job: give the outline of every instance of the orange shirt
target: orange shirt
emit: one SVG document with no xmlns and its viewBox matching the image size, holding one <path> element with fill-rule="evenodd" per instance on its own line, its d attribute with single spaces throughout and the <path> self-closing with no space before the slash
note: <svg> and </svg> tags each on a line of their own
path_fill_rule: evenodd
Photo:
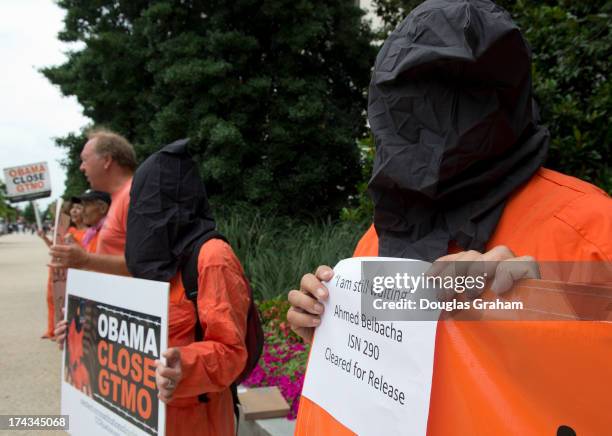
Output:
<svg viewBox="0 0 612 436">
<path fill-rule="evenodd" d="M 85 248 L 88 253 L 97 253 L 98 240 L 99 238 L 100 232 L 97 232 L 91 239 Z"/>
<path fill-rule="evenodd" d="M 97 249 L 97 254 L 124 255 L 127 229 L 127 217 L 129 206 L 129 194 L 132 181 L 131 177 L 120 189 L 111 195 L 112 201 L 103 227 L 100 231 L 98 236 Z"/>
<path fill-rule="evenodd" d="M 74 241 L 80 245 L 82 245 L 82 241 L 86 231 L 87 231 L 87 227 L 86 227 L 82 229 L 77 229 L 76 227 L 72 226 L 70 227 L 69 227 L 66 233 L 70 234 L 74 240 Z"/>
<path fill-rule="evenodd" d="M 89 253 L 97 253 L 97 247 L 99 235 L 103 227 L 106 220 L 106 216 L 105 216 L 99 220 L 98 223 L 90 227 L 83 237 L 82 243 L 85 249 Z"/>
<path fill-rule="evenodd" d="M 198 260 L 199 290 L 197 303 L 200 322 L 204 336 L 202 341 L 194 342 L 196 316 L 193 303 L 186 298 L 180 272 L 170 281 L 169 334 L 168 347 L 180 347 L 182 378 L 178 385 L 173 399 L 167 407 L 166 432 L 169 436 L 186 435 L 230 436 L 235 434 L 232 394 L 229 387 L 242 371 L 246 362 L 247 354 L 245 342 L 247 316 L 249 305 L 248 285 L 241 264 L 229 245 L 222 240 L 212 239 L 203 244 Z M 197 395 L 207 393 L 209 400 L 206 404 L 198 402 Z"/>
<path fill-rule="evenodd" d="M 447 320 L 439 323 L 437 329 L 427 434 L 436 436 L 459 435 L 555 435 L 561 425 L 569 426 L 579 435 L 609 435 L 612 422 L 609 412 L 612 406 L 608 380 L 612 380 L 612 328 L 605 322 L 510 321 L 462 321 Z M 603 191 L 583 181 L 546 169 L 540 169 L 529 182 L 515 192 L 508 202 L 494 234 L 487 244 L 487 250 L 499 245 L 507 245 L 517 256 L 532 255 L 538 260 L 575 261 L 612 261 L 612 201 Z M 350 431 L 312 401 L 302 396 L 295 435 L 353 435 Z M 373 225 L 358 243 L 354 256 L 378 256 L 378 239 Z"/>
</svg>

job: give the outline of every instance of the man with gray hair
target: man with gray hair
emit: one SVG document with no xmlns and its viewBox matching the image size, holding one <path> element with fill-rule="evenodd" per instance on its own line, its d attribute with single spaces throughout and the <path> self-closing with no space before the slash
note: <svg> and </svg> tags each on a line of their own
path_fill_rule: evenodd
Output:
<svg viewBox="0 0 612 436">
<path fill-rule="evenodd" d="M 52 262 L 51 266 L 56 267 L 85 269 L 100 272 L 122 275 L 129 275 L 126 265 L 124 252 L 125 248 L 129 194 L 134 171 L 137 166 L 136 157 L 133 147 L 126 138 L 110 130 L 97 128 L 90 130 L 87 134 L 88 139 L 81 153 L 81 162 L 80 169 L 85 175 L 92 189 L 98 191 L 108 192 L 113 197 L 104 225 L 99 234 L 97 249 L 95 253 L 89 253 L 76 244 L 68 245 L 54 245 L 51 249 Z"/>
</svg>

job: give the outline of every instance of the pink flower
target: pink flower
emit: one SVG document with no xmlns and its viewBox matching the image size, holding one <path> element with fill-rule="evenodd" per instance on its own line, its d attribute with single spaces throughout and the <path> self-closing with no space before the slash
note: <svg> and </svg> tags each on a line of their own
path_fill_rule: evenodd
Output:
<svg viewBox="0 0 612 436">
<path fill-rule="evenodd" d="M 287 309 L 285 301 L 265 303 L 272 305 L 265 310 L 263 319 L 265 320 L 264 330 L 266 339 L 261 359 L 256 367 L 244 383 L 247 386 L 257 387 L 264 386 L 277 386 L 290 405 L 290 411 L 287 416 L 288 419 L 296 419 L 304 378 L 304 374 L 308 350 L 301 341 L 291 330 L 283 316 Z"/>
</svg>

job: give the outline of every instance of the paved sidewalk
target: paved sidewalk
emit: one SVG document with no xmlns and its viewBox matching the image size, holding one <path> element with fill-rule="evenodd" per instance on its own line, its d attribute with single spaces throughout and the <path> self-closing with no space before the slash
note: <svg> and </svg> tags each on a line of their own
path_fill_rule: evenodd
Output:
<svg viewBox="0 0 612 436">
<path fill-rule="evenodd" d="M 46 328 L 46 292 L 48 251 L 43 242 L 36 235 L 0 235 L 0 414 L 59 414 L 60 402 L 60 387 L 61 355 L 54 342 L 39 339 Z M 5 431 L 0 430 L 0 434 L 5 434 L 13 436 L 20 434 L 38 434 L 33 432 Z M 66 433 L 45 431 L 39 434 L 50 435 Z"/>
</svg>

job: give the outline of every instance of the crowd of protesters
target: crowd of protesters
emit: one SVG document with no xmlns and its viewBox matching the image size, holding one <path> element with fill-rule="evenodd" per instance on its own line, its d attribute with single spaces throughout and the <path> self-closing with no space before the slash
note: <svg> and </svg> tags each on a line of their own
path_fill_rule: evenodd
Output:
<svg viewBox="0 0 612 436">
<path fill-rule="evenodd" d="M 196 171 L 188 171 L 180 182 L 192 186 L 191 190 L 177 189 L 177 173 L 167 171 L 155 174 L 157 184 L 152 183 L 151 171 L 159 167 L 152 163 L 153 156 L 136 170 L 136 159 L 133 147 L 123 136 L 109 130 L 99 129 L 90 131 L 81 155 L 81 168 L 92 189 L 66 204 L 63 219 L 69 222 L 65 236 L 54 244 L 42 234 L 50 248 L 49 329 L 45 335 L 54 338 L 63 349 L 71 320 L 64 320 L 53 307 L 52 283 L 54 275 L 71 268 L 170 282 L 169 329 L 168 349 L 162 354 L 166 362 L 156 361 L 156 381 L 160 399 L 167 404 L 166 433 L 172 435 L 192 434 L 229 435 L 235 433 L 233 384 L 244 369 L 247 358 L 246 336 L 247 318 L 251 301 L 250 289 L 240 262 L 223 236 L 217 233 L 203 185 Z M 181 273 L 182 261 L 193 253 L 197 270 L 197 296 L 193 301 L 187 297 Z M 159 152 L 171 156 L 187 156 L 186 141 L 168 145 Z"/>
</svg>

